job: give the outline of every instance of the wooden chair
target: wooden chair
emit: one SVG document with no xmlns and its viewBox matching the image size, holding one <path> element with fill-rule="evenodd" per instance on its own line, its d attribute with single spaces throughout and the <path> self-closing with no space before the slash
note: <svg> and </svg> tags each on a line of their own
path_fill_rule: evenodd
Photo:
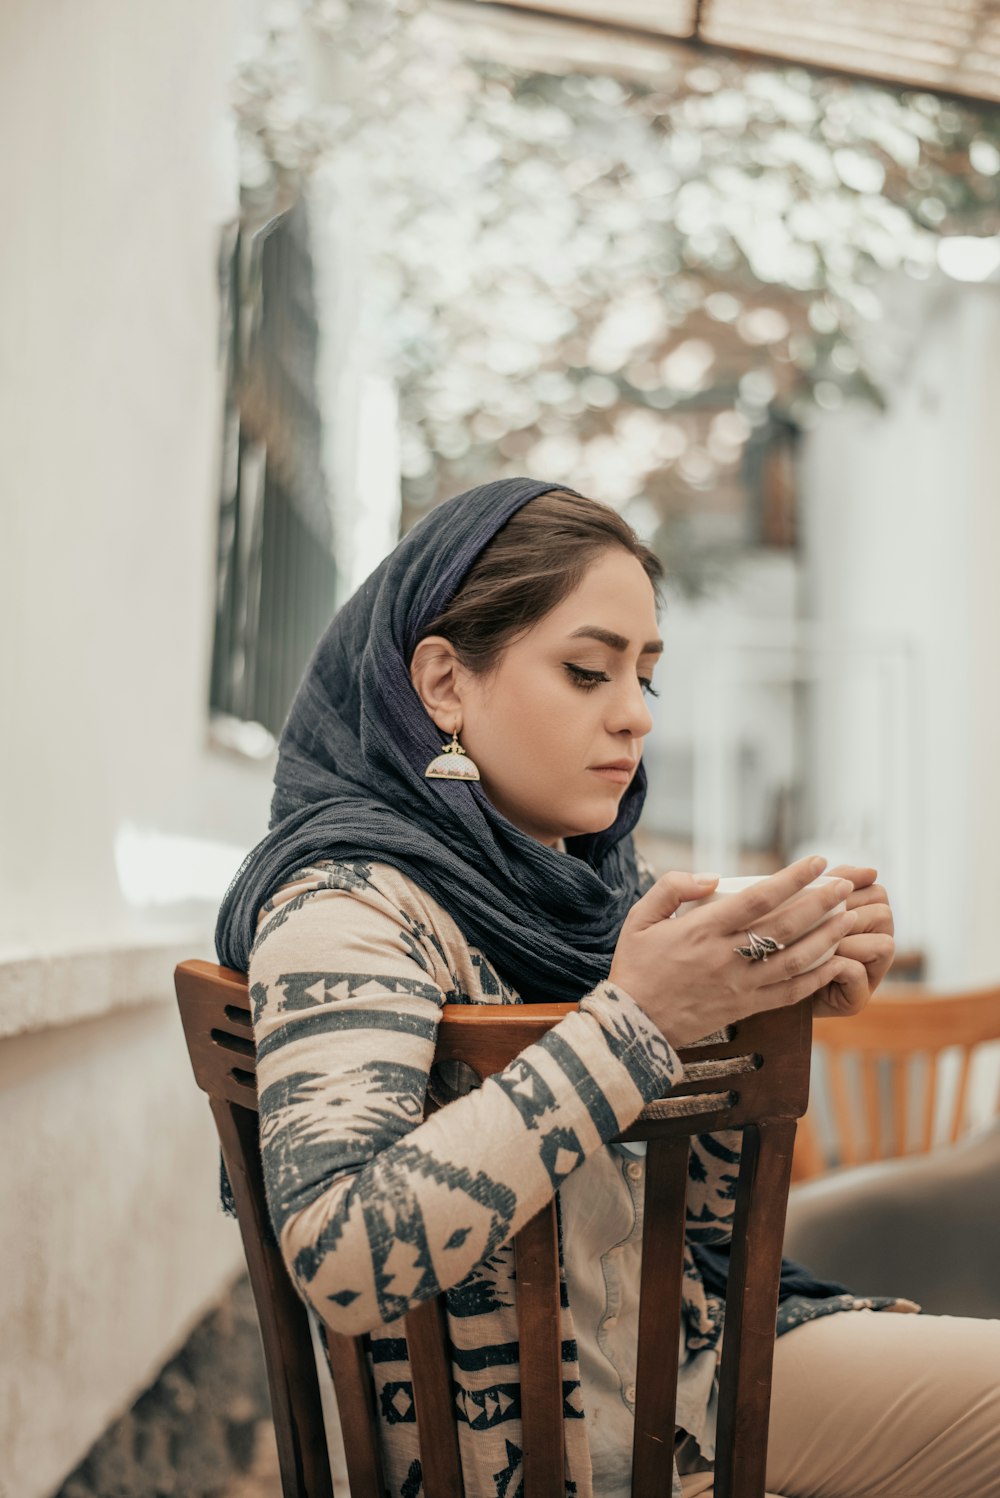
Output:
<svg viewBox="0 0 1000 1498">
<path fill-rule="evenodd" d="M 921 1123 L 916 1152 L 928 1152 L 934 1144 L 941 1054 L 956 1047 L 960 1052 L 960 1070 L 947 1128 L 947 1143 L 955 1143 L 966 1129 L 969 1082 L 975 1053 L 980 1046 L 1000 1039 L 1000 986 L 951 995 L 934 993 L 919 985 L 895 984 L 876 996 L 862 1013 L 848 1020 L 825 1018 L 814 1022 L 814 1044 L 824 1066 L 835 1136 L 826 1150 L 821 1143 L 812 1107 L 801 1122 L 796 1142 L 793 1178 L 796 1182 L 822 1174 L 833 1164 L 850 1165 L 912 1153 L 909 1125 L 914 1104 L 919 1104 Z M 859 1129 L 859 1109 L 851 1099 L 850 1072 L 859 1080 L 862 1103 L 863 1129 Z M 924 1056 L 922 1097 L 917 1091 L 915 1059 Z M 888 1108 L 880 1087 L 880 1073 L 888 1078 Z M 1000 1111 L 1000 1093 L 994 1110 Z"/>
<path fill-rule="evenodd" d="M 736 1201 L 721 1378 L 715 1483 L 716 1498 L 762 1498 L 781 1249 L 796 1124 L 808 1097 L 811 1013 L 808 1003 L 754 1017 L 731 1028 L 724 1040 L 683 1050 L 687 1081 L 667 1098 L 650 1104 L 622 1140 L 648 1140 L 632 1488 L 634 1498 L 669 1494 L 674 1429 L 687 1163 L 691 1134 L 731 1128 L 743 1129 L 743 1148 Z M 254 1046 L 245 977 L 204 962 L 190 961 L 176 969 L 177 996 L 196 1080 L 208 1094 L 233 1190 L 262 1333 L 285 1498 L 330 1498 L 332 1490 L 316 1369 L 306 1309 L 294 1290 L 268 1225 L 257 1134 Z M 556 1218 L 553 1201 L 514 1238 L 521 1368 L 525 1498 L 552 1498 L 563 1491 L 562 1392 Z M 405 1317 L 426 1498 L 463 1498 L 443 1297 L 416 1308 Z M 574 1007 L 563 1003 L 505 1007 L 444 1006 L 436 1059 L 463 1059 L 483 1078 L 499 1071 Z M 384 1498 L 377 1429 L 364 1339 L 324 1332 L 344 1433 L 352 1498 Z"/>
</svg>

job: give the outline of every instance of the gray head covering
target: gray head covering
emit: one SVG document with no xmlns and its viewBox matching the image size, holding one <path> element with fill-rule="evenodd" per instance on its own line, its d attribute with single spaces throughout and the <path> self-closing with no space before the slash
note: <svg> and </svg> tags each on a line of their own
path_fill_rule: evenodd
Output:
<svg viewBox="0 0 1000 1498">
<path fill-rule="evenodd" d="M 567 840 L 568 858 L 518 830 L 489 802 L 480 784 L 424 779 L 424 769 L 441 747 L 441 735 L 411 684 L 408 662 L 423 632 L 452 600 L 477 556 L 516 511 L 540 494 L 566 486 L 516 479 L 479 486 L 437 507 L 416 525 L 338 613 L 312 656 L 281 737 L 269 832 L 245 860 L 223 902 L 215 935 L 220 962 L 246 971 L 260 907 L 294 872 L 319 859 L 379 861 L 408 875 L 448 910 L 466 937 L 527 1000 L 576 1000 L 607 975 L 621 923 L 639 891 L 631 833 L 640 813 L 646 784 L 642 765 L 622 798 L 616 822 L 604 832 Z"/>
</svg>

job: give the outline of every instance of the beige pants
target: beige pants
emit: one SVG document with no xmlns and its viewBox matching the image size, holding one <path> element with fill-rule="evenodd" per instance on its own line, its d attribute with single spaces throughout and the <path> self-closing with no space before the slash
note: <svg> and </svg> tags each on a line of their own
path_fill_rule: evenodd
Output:
<svg viewBox="0 0 1000 1498">
<path fill-rule="evenodd" d="M 767 1469 L 768 1498 L 1000 1498 L 1000 1321 L 864 1311 L 828 1315 L 786 1333 L 776 1342 Z M 711 1472 L 681 1476 L 684 1498 L 712 1498 Z"/>
</svg>

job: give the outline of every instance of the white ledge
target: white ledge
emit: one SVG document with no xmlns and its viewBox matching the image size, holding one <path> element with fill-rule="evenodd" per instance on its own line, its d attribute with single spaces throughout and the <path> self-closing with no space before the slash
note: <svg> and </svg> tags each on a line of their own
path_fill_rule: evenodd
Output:
<svg viewBox="0 0 1000 1498">
<path fill-rule="evenodd" d="M 176 963 L 196 956 L 214 960 L 211 929 L 198 924 L 190 928 L 97 946 L 46 952 L 0 952 L 0 1039 L 89 1019 L 137 1006 L 174 1001 L 173 974 Z"/>
</svg>

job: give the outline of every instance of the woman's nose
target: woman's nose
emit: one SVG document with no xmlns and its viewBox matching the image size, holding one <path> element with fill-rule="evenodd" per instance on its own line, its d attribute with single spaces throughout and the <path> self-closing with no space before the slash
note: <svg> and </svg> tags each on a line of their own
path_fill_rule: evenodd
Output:
<svg viewBox="0 0 1000 1498">
<path fill-rule="evenodd" d="M 629 732 L 633 738 L 641 738 L 648 734 L 652 727 L 653 721 L 641 683 L 637 679 L 633 685 L 628 686 L 617 696 L 611 719 L 608 724 L 609 730 L 614 733 Z"/>
</svg>

